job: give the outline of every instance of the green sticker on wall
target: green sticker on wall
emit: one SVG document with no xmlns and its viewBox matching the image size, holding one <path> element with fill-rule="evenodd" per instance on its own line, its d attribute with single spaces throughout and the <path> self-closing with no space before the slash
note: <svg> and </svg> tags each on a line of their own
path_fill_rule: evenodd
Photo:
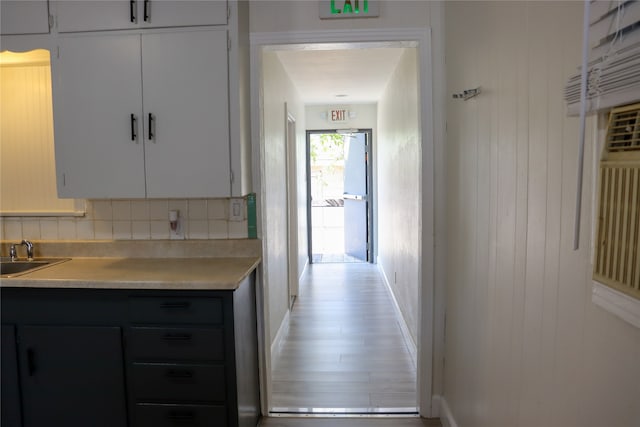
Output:
<svg viewBox="0 0 640 427">
<path fill-rule="evenodd" d="M 247 214 L 248 234 L 248 238 L 253 239 L 257 239 L 257 225 L 256 227 L 257 222 L 256 203 L 256 193 L 250 193 L 247 197 Z"/>
</svg>

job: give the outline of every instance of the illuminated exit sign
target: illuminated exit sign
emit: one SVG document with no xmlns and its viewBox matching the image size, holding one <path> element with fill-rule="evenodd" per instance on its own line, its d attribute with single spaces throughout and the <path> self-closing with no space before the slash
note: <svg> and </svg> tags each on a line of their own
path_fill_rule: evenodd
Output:
<svg viewBox="0 0 640 427">
<path fill-rule="evenodd" d="M 344 109 L 333 109 L 329 111 L 327 116 L 330 122 L 343 122 L 347 121 L 350 117 L 349 111 Z"/>
<path fill-rule="evenodd" d="M 333 18 L 337 19 L 344 18 L 358 18 L 379 17 L 379 5 L 378 1 L 370 0 L 320 0 L 319 3 L 320 19 L 329 19 Z"/>
</svg>

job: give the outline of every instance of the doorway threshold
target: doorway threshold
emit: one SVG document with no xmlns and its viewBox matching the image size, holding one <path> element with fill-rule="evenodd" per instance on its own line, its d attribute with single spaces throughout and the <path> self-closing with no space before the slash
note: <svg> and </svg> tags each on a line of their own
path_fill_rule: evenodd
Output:
<svg viewBox="0 0 640 427">
<path fill-rule="evenodd" d="M 332 254 L 322 253 L 312 254 L 312 264 L 333 263 L 364 263 L 368 261 L 363 260 L 344 253 Z"/>
<path fill-rule="evenodd" d="M 404 417 L 413 418 L 419 416 L 418 407 L 382 408 L 295 408 L 273 407 L 268 416 L 275 417 L 316 417 L 320 418 L 333 417 L 355 418 L 360 417 Z"/>
</svg>

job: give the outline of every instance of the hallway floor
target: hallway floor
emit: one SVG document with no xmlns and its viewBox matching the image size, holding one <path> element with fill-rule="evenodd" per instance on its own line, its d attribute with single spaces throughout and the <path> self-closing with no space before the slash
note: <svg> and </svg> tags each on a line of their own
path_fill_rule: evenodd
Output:
<svg viewBox="0 0 640 427">
<path fill-rule="evenodd" d="M 316 413 L 329 411 L 333 413 L 416 413 L 416 369 L 406 345 L 389 295 L 376 265 L 365 263 L 347 263 L 343 264 L 311 264 L 300 286 L 300 294 L 291 313 L 289 332 L 282 345 L 280 357 L 274 361 L 272 403 L 274 412 Z"/>
</svg>

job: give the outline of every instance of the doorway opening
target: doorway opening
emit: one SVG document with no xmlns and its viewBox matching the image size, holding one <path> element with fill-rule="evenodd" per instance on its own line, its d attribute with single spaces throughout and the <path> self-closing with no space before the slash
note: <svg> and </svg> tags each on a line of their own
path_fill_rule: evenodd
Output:
<svg viewBox="0 0 640 427">
<path fill-rule="evenodd" d="M 253 140 L 260 142 L 253 150 L 260 155 L 259 176 L 261 211 L 259 221 L 263 235 L 263 295 L 261 360 L 265 377 L 262 385 L 264 414 L 355 414 L 420 412 L 425 417 L 434 416 L 434 391 L 440 390 L 433 380 L 434 356 L 435 328 L 433 268 L 433 200 L 432 181 L 433 163 L 431 63 L 429 33 L 423 29 L 364 31 L 363 30 L 252 34 L 252 92 L 261 101 L 254 106 Z M 378 104 L 372 120 L 356 120 L 352 127 L 375 125 L 375 239 L 373 262 L 309 264 L 307 209 L 304 133 L 297 137 L 296 168 L 298 198 L 287 201 L 282 194 L 287 185 L 282 162 L 289 154 L 283 144 L 280 102 L 289 103 L 298 121 L 299 129 L 324 129 L 328 121 L 321 113 L 309 115 L 315 106 L 335 105 L 338 96 L 342 105 L 348 103 L 343 94 L 350 97 L 350 104 Z M 300 267 L 294 280 L 301 285 L 294 307 L 287 309 L 288 262 L 282 262 L 286 257 L 286 203 L 296 203 L 298 207 L 298 245 L 295 251 Z M 372 279 L 361 269 L 374 268 L 381 278 L 381 285 L 399 316 L 385 319 L 378 309 L 370 306 L 361 311 L 364 295 L 373 294 Z M 376 87 L 385 89 L 378 91 L 363 76 L 386 67 L 391 61 L 372 63 L 387 49 L 399 49 L 391 79 Z M 398 350 L 378 351 L 372 345 L 390 341 L 379 339 L 386 336 L 408 351 L 413 372 L 401 375 L 388 369 L 397 367 Z M 306 304 L 307 298 L 316 296 L 325 301 L 344 302 L 342 309 Z M 387 388 L 380 395 L 371 388 L 368 400 L 356 390 L 361 385 L 378 383 Z M 327 383 L 330 374 L 339 379 L 352 379 L 351 384 L 338 387 Z M 343 342 L 332 345 L 319 332 L 320 328 Z M 368 90 L 349 95 L 350 90 L 360 88 L 362 82 L 368 82 Z M 359 281 L 368 285 L 358 293 L 351 285 Z M 389 390 L 390 379 L 408 379 Z M 348 403 L 344 393 L 358 397 L 363 401 Z M 362 334 L 363 324 L 381 329 Z M 388 399 L 390 393 L 408 398 L 401 401 Z M 333 75 L 340 64 L 349 71 Z M 311 317 L 307 319 L 301 315 L 305 304 Z M 398 325 L 400 333 L 386 329 Z M 338 316 L 340 311 L 347 317 L 343 322 Z M 305 403 L 297 400 L 304 396 L 310 398 Z M 381 317 L 375 323 L 369 316 Z"/>
<path fill-rule="evenodd" d="M 372 162 L 372 129 L 354 129 L 338 130 L 329 130 L 307 131 L 307 190 L 308 221 L 309 263 L 314 264 L 324 263 L 373 262 L 373 191 L 371 166 Z"/>
</svg>

